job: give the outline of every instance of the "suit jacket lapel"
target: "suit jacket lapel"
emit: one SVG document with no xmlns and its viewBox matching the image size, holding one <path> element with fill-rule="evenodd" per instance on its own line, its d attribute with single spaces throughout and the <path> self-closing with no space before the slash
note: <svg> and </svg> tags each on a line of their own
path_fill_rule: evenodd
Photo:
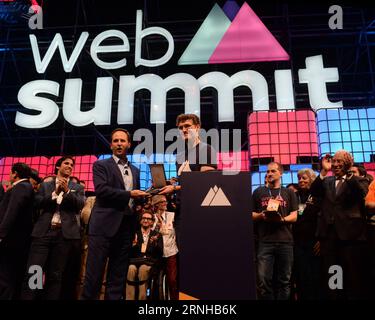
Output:
<svg viewBox="0 0 375 320">
<path fill-rule="evenodd" d="M 125 188 L 124 182 L 122 174 L 117 164 L 113 158 L 112 156 L 110 159 L 110 163 L 113 168 L 113 172 L 115 172 L 119 179 L 123 188 L 124 190 Z"/>
<path fill-rule="evenodd" d="M 133 190 L 138 189 L 139 189 L 138 182 L 138 178 L 137 173 L 138 173 L 134 166 L 130 164 L 130 168 L 132 173 L 133 185 Z"/>
<path fill-rule="evenodd" d="M 346 188 L 347 184 L 345 180 L 342 182 L 342 184 L 337 194 L 336 193 L 336 198 L 338 198 L 342 194 L 344 189 Z"/>
<path fill-rule="evenodd" d="M 329 187 L 330 191 L 332 194 L 332 199 L 335 199 L 336 197 L 335 179 L 334 177 L 331 177 L 329 183 Z"/>
<path fill-rule="evenodd" d="M 53 180 L 52 180 L 48 182 L 47 183 L 47 188 L 45 189 L 49 189 L 45 191 L 48 193 L 51 193 L 52 194 L 56 187 L 56 177 L 54 177 Z"/>
</svg>

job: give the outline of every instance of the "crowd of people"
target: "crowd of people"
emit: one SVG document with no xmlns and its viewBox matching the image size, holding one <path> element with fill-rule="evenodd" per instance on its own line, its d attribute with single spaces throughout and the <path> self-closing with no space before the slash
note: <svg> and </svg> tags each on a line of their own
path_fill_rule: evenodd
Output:
<svg viewBox="0 0 375 320">
<path fill-rule="evenodd" d="M 5 192 L 0 187 L 0 299 L 45 300 L 71 299 L 92 300 L 143 300 L 154 297 L 149 287 L 149 279 L 162 269 L 166 276 L 169 298 L 179 300 L 179 235 L 181 222 L 180 207 L 180 186 L 174 178 L 154 194 L 151 190 L 140 190 L 139 170 L 128 161 L 127 153 L 131 145 L 131 136 L 127 130 L 119 128 L 112 131 L 110 143 L 113 157 L 95 162 L 93 168 L 94 192 L 85 191 L 85 183 L 72 175 L 75 162 L 73 157 L 63 156 L 56 162 L 54 175 L 41 179 L 37 172 L 24 163 L 13 163 L 9 178 L 11 186 Z M 257 298 L 267 300 L 284 300 L 351 299 L 374 298 L 372 288 L 375 284 L 375 184 L 362 166 L 354 164 L 350 153 L 341 149 L 332 156 L 323 156 L 319 175 L 309 168 L 298 171 L 298 185 L 282 186 L 283 165 L 276 162 L 269 162 L 264 184 L 254 191 L 252 197 L 252 212 L 248 218 L 253 220 L 256 257 Z M 201 141 L 199 136 L 200 120 L 196 115 L 184 114 L 177 118 L 176 123 L 186 147 L 183 153 L 176 156 L 178 177 L 184 172 L 197 171 L 205 172 L 217 169 L 211 146 Z"/>
<path fill-rule="evenodd" d="M 374 240 L 375 230 L 374 218 L 375 198 L 375 183 L 372 176 L 367 174 L 363 167 L 354 164 L 351 154 L 344 150 L 338 150 L 333 157 L 328 154 L 322 158 L 320 174 L 316 175 L 313 170 L 306 168 L 298 172 L 298 185 L 281 186 L 281 179 L 283 172 L 283 165 L 273 162 L 268 165 L 265 184 L 254 191 L 252 201 L 257 257 L 256 261 L 258 298 L 266 300 L 286 300 L 290 299 L 307 300 L 327 299 L 332 300 L 374 299 L 375 244 Z"/>
<path fill-rule="evenodd" d="M 112 131 L 110 145 L 113 157 L 95 162 L 93 166 L 94 193 L 84 192 L 84 182 L 72 176 L 75 161 L 73 157 L 63 156 L 55 163 L 55 174 L 42 179 L 25 163 L 16 163 L 11 167 L 10 186 L 2 196 L 0 208 L 0 299 L 45 300 L 70 299 L 93 300 L 147 299 L 147 281 L 155 268 L 163 269 L 166 275 L 169 299 L 178 300 L 178 245 L 177 241 L 180 185 L 173 179 L 155 195 L 148 191 L 140 190 L 139 170 L 128 161 L 127 153 L 131 145 L 131 136 L 127 130 L 119 128 Z M 186 153 L 179 155 L 178 172 L 216 170 L 216 164 L 212 163 L 210 146 L 199 139 L 200 120 L 196 115 L 182 114 L 177 119 L 176 123 L 187 146 Z M 199 162 L 200 154 L 208 155 L 204 163 Z"/>
</svg>

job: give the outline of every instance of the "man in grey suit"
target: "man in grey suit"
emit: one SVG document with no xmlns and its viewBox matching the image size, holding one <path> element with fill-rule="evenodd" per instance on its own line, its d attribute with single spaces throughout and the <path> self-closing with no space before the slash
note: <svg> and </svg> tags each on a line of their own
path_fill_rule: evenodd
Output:
<svg viewBox="0 0 375 320">
<path fill-rule="evenodd" d="M 33 240 L 31 246 L 28 261 L 28 272 L 30 266 L 40 266 L 46 274 L 45 291 L 45 299 L 52 300 L 56 300 L 60 298 L 61 290 L 62 275 L 71 252 L 80 240 L 80 211 L 84 205 L 84 194 L 82 186 L 70 180 L 74 164 L 74 159 L 70 157 L 62 157 L 55 163 L 55 174 L 58 174 L 51 181 L 42 183 L 38 192 L 35 198 L 36 204 L 40 211 L 40 215 L 34 226 L 32 233 Z M 33 299 L 36 297 L 37 289 L 30 289 L 28 280 L 31 275 L 27 273 L 25 279 L 22 297 L 24 299 Z"/>
<path fill-rule="evenodd" d="M 108 258 L 107 281 L 105 295 L 105 300 L 120 300 L 124 294 L 124 289 L 128 267 L 129 255 L 134 234 L 136 221 L 133 206 L 133 199 L 149 195 L 143 191 L 138 190 L 140 186 L 139 177 L 139 170 L 130 163 L 127 158 L 127 150 L 131 147 L 130 134 L 126 129 L 115 129 L 111 135 L 111 147 L 113 154 L 111 158 L 95 162 L 93 166 L 93 177 L 96 195 L 96 200 L 89 220 L 89 234 L 88 253 L 83 293 L 80 299 L 87 300 L 97 299 L 100 291 L 105 266 Z"/>
</svg>

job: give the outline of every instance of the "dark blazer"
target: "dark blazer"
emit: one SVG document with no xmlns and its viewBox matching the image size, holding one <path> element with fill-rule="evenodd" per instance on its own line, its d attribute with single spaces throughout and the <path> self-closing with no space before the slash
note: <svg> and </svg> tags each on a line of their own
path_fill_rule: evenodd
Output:
<svg viewBox="0 0 375 320">
<path fill-rule="evenodd" d="M 128 215 L 130 216 L 134 214 L 133 210 L 129 207 L 130 191 L 126 191 L 122 175 L 113 157 L 107 159 L 96 161 L 93 166 L 93 175 L 96 197 L 96 201 L 91 214 L 89 224 L 89 235 L 99 235 L 109 237 L 114 236 L 118 230 L 121 224 L 124 215 Z M 139 176 L 139 170 L 131 164 L 129 165 L 133 178 L 133 189 L 135 190 L 140 188 Z"/>
<path fill-rule="evenodd" d="M 58 209 L 57 201 L 52 199 L 52 194 L 56 187 L 56 177 L 51 181 L 42 183 L 38 192 L 35 198 L 36 205 L 40 212 L 40 215 L 35 224 L 32 234 L 33 237 L 42 237 L 46 234 L 50 227 L 53 214 L 58 210 L 61 216 L 61 225 L 64 238 L 69 239 L 80 239 L 80 211 L 84 205 L 84 190 L 82 186 L 71 181 L 69 181 L 68 187 L 71 191 L 63 196 L 63 200 Z"/>
<path fill-rule="evenodd" d="M 312 195 L 317 197 L 321 197 L 321 211 L 318 217 L 317 237 L 324 238 L 327 236 L 327 231 L 329 224 L 333 222 L 337 235 L 340 240 L 366 240 L 366 213 L 364 203 L 364 199 L 368 190 L 368 183 L 367 179 L 354 176 L 348 180 L 344 180 L 343 184 L 336 196 L 335 176 L 327 177 L 322 180 L 319 175 L 313 183 L 310 190 Z"/>
<path fill-rule="evenodd" d="M 1 202 L 4 196 L 4 192 L 5 194 L 3 186 L 0 182 L 0 202 Z"/>
<path fill-rule="evenodd" d="M 34 194 L 33 189 L 28 180 L 20 182 L 6 192 L 0 205 L 0 237 L 3 241 L 2 245 L 6 245 L 9 247 L 16 247 L 25 245 L 25 242 L 29 242 L 32 228 L 32 222 L 33 204 Z"/>
<path fill-rule="evenodd" d="M 163 239 L 161 234 L 157 231 L 151 230 L 145 253 L 141 253 L 141 249 L 143 242 L 143 238 L 141 230 L 136 231 L 137 239 L 137 245 L 133 246 L 131 251 L 130 258 L 142 258 L 142 257 L 146 258 L 151 262 L 155 262 L 159 261 L 162 257 L 163 253 Z M 132 260 L 129 261 L 132 263 Z"/>
</svg>

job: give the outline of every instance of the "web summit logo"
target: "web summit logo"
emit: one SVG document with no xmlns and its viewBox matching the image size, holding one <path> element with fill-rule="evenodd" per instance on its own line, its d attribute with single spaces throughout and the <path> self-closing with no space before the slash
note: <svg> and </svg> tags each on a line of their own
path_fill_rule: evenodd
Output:
<svg viewBox="0 0 375 320">
<path fill-rule="evenodd" d="M 228 0 L 222 10 L 216 3 L 213 7 L 179 60 L 178 65 L 233 63 L 271 61 L 289 60 L 289 56 L 279 43 L 246 2 L 240 8 L 235 1 Z"/>
</svg>

